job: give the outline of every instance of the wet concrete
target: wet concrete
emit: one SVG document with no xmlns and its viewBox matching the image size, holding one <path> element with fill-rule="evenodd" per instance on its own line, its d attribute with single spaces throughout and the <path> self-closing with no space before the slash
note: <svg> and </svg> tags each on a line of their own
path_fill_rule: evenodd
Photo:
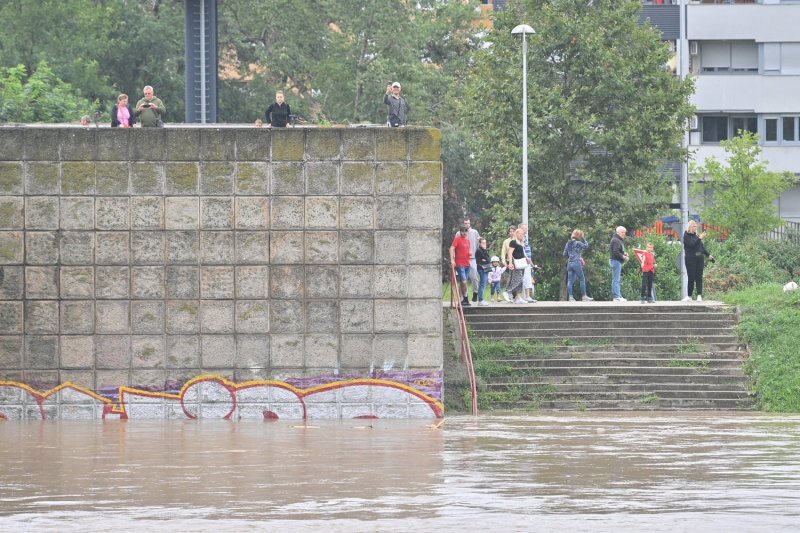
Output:
<svg viewBox="0 0 800 533">
<path fill-rule="evenodd" d="M 565 528 L 570 531 L 650 530 L 655 531 L 770 531 L 796 529 L 800 523 L 800 416 L 715 413 L 560 413 L 556 415 L 451 417 L 437 430 L 429 422 L 357 420 L 314 423 L 196 421 L 0 422 L 0 530 L 45 531 L 133 530 L 164 531 L 231 531 L 272 529 L 346 531 L 395 531 L 419 528 L 454 531 L 469 527 L 485 531 L 526 531 Z"/>
</svg>

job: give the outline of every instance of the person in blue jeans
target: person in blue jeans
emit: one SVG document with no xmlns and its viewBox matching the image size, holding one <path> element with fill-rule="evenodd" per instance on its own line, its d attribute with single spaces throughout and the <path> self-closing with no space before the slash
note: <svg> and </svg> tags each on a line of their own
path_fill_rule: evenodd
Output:
<svg viewBox="0 0 800 533">
<path fill-rule="evenodd" d="M 618 226 L 610 244 L 610 258 L 609 263 L 612 274 L 612 294 L 614 302 L 623 302 L 627 301 L 621 294 L 621 272 L 623 264 L 629 259 L 629 255 L 625 252 L 624 245 L 624 240 L 627 233 L 626 227 Z"/>
<path fill-rule="evenodd" d="M 580 281 L 583 292 L 582 301 L 592 301 L 593 299 L 588 296 L 586 282 L 583 267 L 582 253 L 589 248 L 589 244 L 585 238 L 585 233 L 578 229 L 576 229 L 572 232 L 570 241 L 567 242 L 564 249 L 563 255 L 568 258 L 567 267 L 568 279 L 567 283 L 568 297 L 569 301 L 575 301 L 573 289 L 576 278 Z"/>
<path fill-rule="evenodd" d="M 477 270 L 479 276 L 478 303 L 479 306 L 488 306 L 489 302 L 485 300 L 484 295 L 489 273 L 492 267 L 491 263 L 491 259 L 487 249 L 487 240 L 484 238 L 479 238 L 479 246 L 475 254 Z"/>
</svg>

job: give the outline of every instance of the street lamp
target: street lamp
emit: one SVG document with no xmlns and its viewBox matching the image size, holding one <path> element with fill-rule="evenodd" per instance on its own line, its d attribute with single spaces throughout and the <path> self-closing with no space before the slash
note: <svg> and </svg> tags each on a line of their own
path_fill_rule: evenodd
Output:
<svg viewBox="0 0 800 533">
<path fill-rule="evenodd" d="M 522 24 L 515 27 L 512 31 L 512 35 L 522 35 L 523 49 L 523 58 L 522 62 L 523 72 L 523 102 L 522 125 L 523 156 L 522 167 L 522 222 L 528 225 L 528 165 L 527 146 L 528 142 L 527 127 L 527 40 L 525 36 L 535 34 L 535 30 L 527 24 Z"/>
</svg>

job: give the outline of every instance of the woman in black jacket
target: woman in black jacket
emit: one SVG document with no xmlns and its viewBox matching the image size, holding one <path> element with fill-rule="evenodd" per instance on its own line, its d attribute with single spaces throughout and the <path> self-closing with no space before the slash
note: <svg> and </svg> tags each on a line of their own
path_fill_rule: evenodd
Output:
<svg viewBox="0 0 800 533">
<path fill-rule="evenodd" d="M 128 102 L 128 97 L 125 93 L 118 96 L 117 103 L 111 108 L 111 127 L 132 127 L 135 122 L 135 116 Z"/>
<path fill-rule="evenodd" d="M 697 301 L 702 302 L 703 281 L 704 261 L 707 256 L 712 263 L 715 258 L 707 251 L 703 243 L 706 233 L 697 234 L 698 223 L 693 220 L 688 223 L 687 229 L 683 236 L 684 258 L 688 280 L 688 294 L 682 301 L 691 301 L 695 286 L 697 293 Z"/>
</svg>

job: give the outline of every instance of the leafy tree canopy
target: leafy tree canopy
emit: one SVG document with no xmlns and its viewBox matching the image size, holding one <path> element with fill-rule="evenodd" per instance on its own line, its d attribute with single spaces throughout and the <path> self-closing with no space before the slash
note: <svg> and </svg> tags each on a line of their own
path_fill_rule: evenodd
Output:
<svg viewBox="0 0 800 533">
<path fill-rule="evenodd" d="M 79 94 L 71 85 L 57 78 L 46 62 L 42 60 L 30 77 L 24 64 L 0 70 L 0 122 L 67 122 L 74 121 L 82 115 L 94 112 L 94 104 Z"/>
</svg>

